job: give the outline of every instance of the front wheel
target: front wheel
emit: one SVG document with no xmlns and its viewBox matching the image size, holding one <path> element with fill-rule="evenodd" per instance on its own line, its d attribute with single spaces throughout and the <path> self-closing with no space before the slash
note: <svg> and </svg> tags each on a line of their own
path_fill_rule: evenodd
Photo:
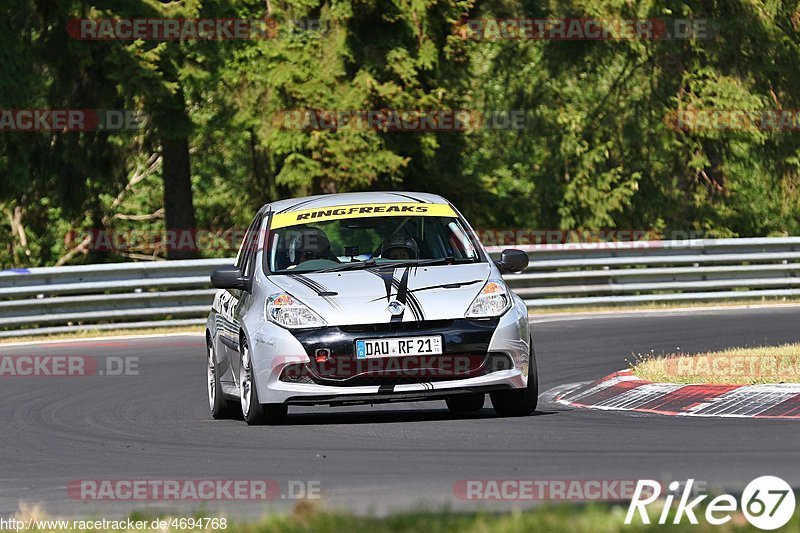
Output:
<svg viewBox="0 0 800 533">
<path fill-rule="evenodd" d="M 226 399 L 222 390 L 217 372 L 215 352 L 213 342 L 209 337 L 207 344 L 207 389 L 208 399 L 211 416 L 215 419 L 226 419 L 231 417 L 233 413 L 233 409 L 230 401 Z"/>
<path fill-rule="evenodd" d="M 273 425 L 282 423 L 286 418 L 289 407 L 285 404 L 259 404 L 257 389 L 253 376 L 252 363 L 249 348 L 245 340 L 241 344 L 240 381 L 240 401 L 243 417 L 248 425 L 262 425 L 266 424 Z"/>
<path fill-rule="evenodd" d="M 538 401 L 538 375 L 532 338 L 530 344 L 530 351 L 527 386 L 522 389 L 517 389 L 490 393 L 492 405 L 499 416 L 526 416 L 531 414 L 535 411 Z"/>
<path fill-rule="evenodd" d="M 446 398 L 446 404 L 451 413 L 467 413 L 479 411 L 483 407 L 485 399 L 485 394 L 463 394 Z"/>
</svg>

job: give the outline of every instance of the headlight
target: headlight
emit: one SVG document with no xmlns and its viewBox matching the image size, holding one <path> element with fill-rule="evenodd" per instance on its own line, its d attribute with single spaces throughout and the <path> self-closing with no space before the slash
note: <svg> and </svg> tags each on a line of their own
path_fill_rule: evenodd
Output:
<svg viewBox="0 0 800 533">
<path fill-rule="evenodd" d="M 501 315 L 511 307 L 511 299 L 507 289 L 503 281 L 490 279 L 486 283 L 480 293 L 474 300 L 465 316 L 467 318 L 480 318 L 493 317 Z"/>
<path fill-rule="evenodd" d="M 290 329 L 321 327 L 326 325 L 325 321 L 316 313 L 304 304 L 288 294 L 284 293 L 280 293 L 270 297 L 267 301 L 266 308 L 267 319 L 283 327 Z"/>
</svg>

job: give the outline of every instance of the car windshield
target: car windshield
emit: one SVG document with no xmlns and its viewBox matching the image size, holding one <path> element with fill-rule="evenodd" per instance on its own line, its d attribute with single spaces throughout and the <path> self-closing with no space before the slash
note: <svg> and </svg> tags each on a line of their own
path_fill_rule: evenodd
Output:
<svg viewBox="0 0 800 533">
<path fill-rule="evenodd" d="M 480 258 L 475 244 L 462 223 L 449 206 L 441 206 L 448 208 L 452 216 L 415 215 L 403 216 L 378 216 L 356 213 L 346 218 L 337 217 L 333 219 L 288 225 L 273 219 L 265 260 L 269 271 L 273 273 L 293 273 L 354 270 L 373 267 L 426 265 L 471 262 L 479 262 Z"/>
</svg>

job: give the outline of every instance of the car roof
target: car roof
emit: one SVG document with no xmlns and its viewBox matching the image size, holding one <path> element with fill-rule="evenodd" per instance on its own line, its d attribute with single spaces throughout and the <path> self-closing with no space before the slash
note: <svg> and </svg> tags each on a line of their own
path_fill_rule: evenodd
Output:
<svg viewBox="0 0 800 533">
<path fill-rule="evenodd" d="M 358 192 L 331 194 L 311 196 L 280 200 L 269 204 L 273 212 L 277 213 L 299 209 L 345 205 L 380 203 L 414 203 L 412 202 L 439 204 L 450 204 L 447 200 L 437 194 L 399 191 L 382 191 L 378 192 Z"/>
</svg>

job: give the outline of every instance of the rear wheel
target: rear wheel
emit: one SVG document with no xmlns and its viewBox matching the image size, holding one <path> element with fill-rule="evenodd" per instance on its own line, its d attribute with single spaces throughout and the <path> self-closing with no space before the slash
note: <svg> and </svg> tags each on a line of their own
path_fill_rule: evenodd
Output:
<svg viewBox="0 0 800 533">
<path fill-rule="evenodd" d="M 526 416 L 531 414 L 535 411 L 538 401 L 538 375 L 535 357 L 535 352 L 532 338 L 530 344 L 530 352 L 528 374 L 528 382 L 525 388 L 490 393 L 492 405 L 499 416 Z"/>
<path fill-rule="evenodd" d="M 240 378 L 240 401 L 243 417 L 248 425 L 280 424 L 285 420 L 289 407 L 285 404 L 260 404 L 257 389 L 253 376 L 252 363 L 249 348 L 245 340 L 241 345 Z"/>
<path fill-rule="evenodd" d="M 449 410 L 453 413 L 466 413 L 475 412 L 479 410 L 483 407 L 485 399 L 485 394 L 460 394 L 462 395 L 453 396 L 446 399 L 446 403 Z"/>
<path fill-rule="evenodd" d="M 208 400 L 211 414 L 214 419 L 226 419 L 231 417 L 233 413 L 233 407 L 230 401 L 226 399 L 222 390 L 217 372 L 215 353 L 213 342 L 210 338 L 207 341 L 207 388 Z"/>
</svg>

